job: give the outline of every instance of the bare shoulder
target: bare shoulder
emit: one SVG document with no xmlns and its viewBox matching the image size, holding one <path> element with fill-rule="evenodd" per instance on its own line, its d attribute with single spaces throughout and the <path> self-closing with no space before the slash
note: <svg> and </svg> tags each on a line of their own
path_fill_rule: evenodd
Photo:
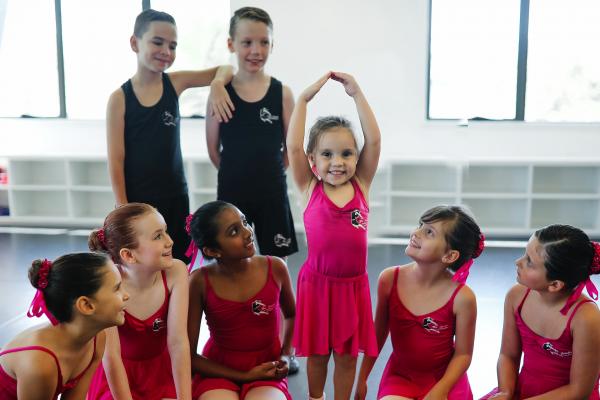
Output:
<svg viewBox="0 0 600 400">
<path fill-rule="evenodd" d="M 600 311 L 597 305 L 593 302 L 586 302 L 577 309 L 575 314 L 572 319 L 571 325 L 572 327 L 572 331 L 576 333 L 579 330 L 584 330 L 587 332 L 593 332 L 598 335 L 598 340 L 600 340 Z"/>
<path fill-rule="evenodd" d="M 123 106 L 124 109 L 125 99 L 125 95 L 123 89 L 119 87 L 110 94 L 108 102 L 109 106 Z"/>
<path fill-rule="evenodd" d="M 291 101 L 289 100 L 293 101 L 294 100 L 293 93 L 290 87 L 286 85 L 282 85 L 282 94 L 284 103 L 287 101 L 285 100 Z"/>
<path fill-rule="evenodd" d="M 283 276 L 288 274 L 288 270 L 286 262 L 282 259 L 278 257 L 274 256 L 269 256 L 271 260 L 271 267 L 274 274 L 279 277 L 279 276 Z"/>
<path fill-rule="evenodd" d="M 464 285 L 457 293 L 455 299 L 455 304 L 460 307 L 463 306 L 468 306 L 476 304 L 476 297 L 474 292 L 468 285 Z"/>
<path fill-rule="evenodd" d="M 518 305 L 525 295 L 527 291 L 527 287 L 518 283 L 517 283 L 508 291 L 505 297 L 505 303 L 511 305 L 513 309 L 516 309 Z"/>
</svg>

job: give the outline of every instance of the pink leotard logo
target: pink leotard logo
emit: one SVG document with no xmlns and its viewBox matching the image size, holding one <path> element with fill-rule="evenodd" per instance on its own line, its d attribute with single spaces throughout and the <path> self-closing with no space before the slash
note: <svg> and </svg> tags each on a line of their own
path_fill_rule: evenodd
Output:
<svg viewBox="0 0 600 400">
<path fill-rule="evenodd" d="M 362 217 L 360 210 L 356 209 L 351 212 L 351 225 L 358 229 L 362 229 L 366 230 L 367 228 L 367 222 L 363 216 Z"/>
<path fill-rule="evenodd" d="M 157 332 L 162 329 L 166 328 L 166 325 L 165 321 L 160 318 L 156 318 L 153 322 L 152 327 L 153 332 Z"/>
<path fill-rule="evenodd" d="M 275 305 L 270 305 L 268 306 L 264 304 L 261 300 L 255 300 L 252 304 L 252 312 L 256 315 L 267 315 L 271 313 L 275 307 Z"/>
<path fill-rule="evenodd" d="M 432 333 L 441 333 L 442 330 L 444 330 L 448 329 L 448 325 L 440 325 L 431 317 L 425 317 L 422 322 L 422 326 L 427 332 Z"/>
<path fill-rule="evenodd" d="M 569 351 L 563 352 L 555 348 L 550 342 L 547 342 L 542 345 L 542 348 L 552 355 L 557 356 L 563 358 L 571 357 L 573 352 Z"/>
</svg>

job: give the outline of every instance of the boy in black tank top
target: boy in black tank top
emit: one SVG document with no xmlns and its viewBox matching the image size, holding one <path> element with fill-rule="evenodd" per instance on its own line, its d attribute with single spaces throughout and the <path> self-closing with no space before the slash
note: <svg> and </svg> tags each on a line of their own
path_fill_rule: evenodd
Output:
<svg viewBox="0 0 600 400">
<path fill-rule="evenodd" d="M 199 71 L 179 71 L 168 74 L 164 72 L 176 60 L 177 32 L 174 19 L 171 15 L 150 9 L 142 12 L 136 19 L 134 33 L 130 39 L 132 49 L 137 55 L 137 70 L 134 76 L 110 95 L 107 108 L 107 133 L 109 172 L 117 206 L 131 202 L 142 202 L 154 205 L 164 217 L 170 234 L 174 242 L 172 257 L 188 262 L 185 252 L 189 243 L 189 239 L 185 230 L 185 219 L 189 213 L 189 200 L 180 145 L 180 122 L 178 97 L 187 88 L 211 85 L 211 96 L 215 98 L 213 111 L 215 120 L 227 120 L 231 115 L 232 104 L 223 85 L 232 78 L 232 68 L 227 66 Z"/>
<path fill-rule="evenodd" d="M 237 54 L 238 71 L 226 89 L 235 107 L 235 115 L 225 124 L 207 114 L 206 122 L 207 146 L 210 159 L 218 170 L 218 199 L 234 204 L 244 213 L 248 222 L 254 225 L 255 236 L 261 254 L 285 257 L 298 251 L 294 224 L 288 199 L 285 170 L 288 164 L 285 146 L 288 123 L 294 106 L 293 94 L 289 88 L 276 79 L 265 74 L 264 68 L 272 48 L 272 21 L 264 10 L 252 7 L 244 7 L 236 11 L 230 21 L 228 45 L 230 52 Z M 283 343 L 282 356 L 288 363 L 290 375 L 299 371 L 299 364 L 293 354 L 291 343 Z M 284 330 L 294 329 L 284 325 Z M 213 100 L 209 97 L 209 109 Z"/>
<path fill-rule="evenodd" d="M 297 242 L 287 192 L 285 169 L 288 163 L 285 142 L 287 127 L 294 104 L 292 91 L 276 79 L 265 74 L 264 68 L 272 48 L 272 23 L 268 14 L 263 10 L 251 7 L 245 7 L 236 11 L 231 20 L 228 43 L 229 50 L 237 55 L 239 69 L 231 83 L 225 87 L 235 107 L 235 114 L 228 123 L 221 123 L 208 115 L 206 121 L 207 145 L 210 159 L 218 170 L 218 199 L 232 203 L 244 213 L 248 221 L 254 224 L 256 237 L 261 253 L 283 257 L 297 252 Z"/>
</svg>

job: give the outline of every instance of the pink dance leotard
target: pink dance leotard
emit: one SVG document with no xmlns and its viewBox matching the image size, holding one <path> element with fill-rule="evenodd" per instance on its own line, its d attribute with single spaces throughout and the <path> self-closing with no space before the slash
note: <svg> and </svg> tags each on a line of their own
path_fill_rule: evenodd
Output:
<svg viewBox="0 0 600 400">
<path fill-rule="evenodd" d="M 359 186 L 352 178 L 351 183 L 354 189 L 354 196 L 344 207 L 338 207 L 327 196 L 324 190 L 322 181 L 318 181 L 312 193 L 304 214 L 304 220 L 308 250 L 308 256 L 299 273 L 297 287 L 297 308 L 294 337 L 295 353 L 300 356 L 327 355 L 332 350 L 339 354 L 349 354 L 356 357 L 360 351 L 370 356 L 376 356 L 378 352 L 373 322 L 367 267 L 367 240 L 368 206 Z"/>
<path fill-rule="evenodd" d="M 161 270 L 161 275 L 166 299 L 156 312 L 144 320 L 139 319 L 125 311 L 125 323 L 118 328 L 121 350 L 121 356 L 126 372 L 133 400 L 159 400 L 163 398 L 176 398 L 176 391 L 172 375 L 171 361 L 167 345 L 167 323 L 170 295 L 165 272 Z M 113 398 L 106 377 L 103 367 L 99 367 L 94 376 L 88 395 L 88 400 L 107 400 Z"/>
<path fill-rule="evenodd" d="M 48 348 L 40 346 L 28 346 L 10 349 L 0 352 L 0 356 L 7 354 L 33 350 L 43 351 L 53 357 L 57 367 L 58 376 L 57 377 L 57 384 L 53 399 L 57 399 L 59 395 L 75 387 L 83 375 L 85 374 L 92 364 L 96 349 L 96 337 L 94 337 L 92 358 L 84 370 L 75 377 L 63 384 L 63 378 L 61 368 L 57 356 Z M 0 366 L 0 400 L 17 400 L 17 380 L 11 376 Z"/>
<path fill-rule="evenodd" d="M 399 271 L 398 266 L 394 272 L 394 279 L 389 298 L 389 326 L 393 350 L 385 369 L 379 386 L 378 399 L 388 395 L 395 395 L 413 398 L 422 399 L 443 376 L 454 353 L 455 316 L 453 312 L 454 299 L 464 284 L 459 284 L 445 305 L 434 311 L 421 315 L 415 315 L 406 308 L 399 297 L 397 285 Z M 468 400 L 473 398 L 466 372 L 457 382 L 448 394 L 448 400 Z"/>
<path fill-rule="evenodd" d="M 569 384 L 573 341 L 570 326 L 573 317 L 581 305 L 593 301 L 588 299 L 577 302 L 567 321 L 566 327 L 558 339 L 551 339 L 538 335 L 526 325 L 521 316 L 522 307 L 531 290 L 529 288 L 515 312 L 515 319 L 521 340 L 523 356 L 523 363 L 518 378 L 515 394 L 515 399 L 523 399 L 539 395 Z M 600 400 L 597 378 L 596 383 L 592 394 L 588 400 Z M 497 389 L 494 390 L 480 399 L 486 399 L 497 393 Z"/>
<path fill-rule="evenodd" d="M 247 371 L 260 364 L 266 362 L 279 360 L 281 353 L 281 344 L 279 338 L 279 330 L 280 308 L 279 304 L 280 288 L 273 276 L 271 258 L 267 256 L 268 268 L 266 283 L 260 291 L 250 299 L 241 302 L 224 299 L 216 294 L 211 284 L 206 270 L 202 270 L 206 285 L 205 314 L 210 336 L 203 350 L 202 354 L 209 359 L 220 364 L 239 371 Z M 198 374 L 193 378 L 193 397 L 197 398 L 209 390 L 224 389 L 239 393 L 241 400 L 245 397 L 249 390 L 255 387 L 266 386 L 274 387 L 282 391 L 288 400 L 292 399 L 288 391 L 287 379 L 254 381 L 249 383 L 240 384 L 224 378 L 213 378 L 203 377 Z"/>
</svg>

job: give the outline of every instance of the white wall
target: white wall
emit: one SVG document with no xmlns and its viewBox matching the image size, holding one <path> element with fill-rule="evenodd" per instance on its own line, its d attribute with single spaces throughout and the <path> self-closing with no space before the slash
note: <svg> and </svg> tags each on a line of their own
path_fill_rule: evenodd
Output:
<svg viewBox="0 0 600 400">
<path fill-rule="evenodd" d="M 467 127 L 458 127 L 452 122 L 426 121 L 428 30 L 428 0 L 376 0 L 369 2 L 357 0 L 305 0 L 301 2 L 274 0 L 231 0 L 231 10 L 247 5 L 262 7 L 271 14 L 275 25 L 274 51 L 268 66 L 268 71 L 291 87 L 296 95 L 328 69 L 347 71 L 355 75 L 375 110 L 383 135 L 383 156 L 454 159 L 524 158 L 597 160 L 600 143 L 600 124 L 549 124 L 506 122 L 476 122 Z M 65 151 L 104 152 L 104 121 L 75 121 L 0 119 L 0 154 L 26 154 L 46 143 L 56 146 L 61 132 L 66 134 Z M 332 81 L 309 106 L 309 125 L 317 115 L 343 114 L 357 121 L 351 100 Z M 201 121 L 187 121 L 182 126 L 184 153 L 202 153 L 204 149 L 203 125 Z M 35 140 L 26 139 L 34 133 Z"/>
</svg>

